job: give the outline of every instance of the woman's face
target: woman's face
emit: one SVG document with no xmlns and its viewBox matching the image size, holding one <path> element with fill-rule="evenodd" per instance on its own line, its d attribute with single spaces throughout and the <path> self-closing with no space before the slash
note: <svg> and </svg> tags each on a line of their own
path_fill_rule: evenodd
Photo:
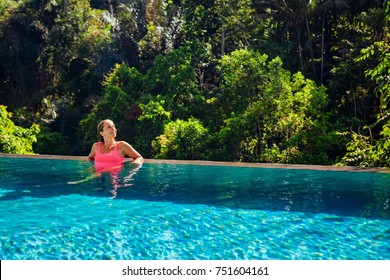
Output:
<svg viewBox="0 0 390 280">
<path fill-rule="evenodd" d="M 100 132 L 100 134 L 104 137 L 106 137 L 111 138 L 111 137 L 115 138 L 116 136 L 117 131 L 115 127 L 115 124 L 110 120 L 105 120 L 104 122 L 103 131 Z"/>
</svg>

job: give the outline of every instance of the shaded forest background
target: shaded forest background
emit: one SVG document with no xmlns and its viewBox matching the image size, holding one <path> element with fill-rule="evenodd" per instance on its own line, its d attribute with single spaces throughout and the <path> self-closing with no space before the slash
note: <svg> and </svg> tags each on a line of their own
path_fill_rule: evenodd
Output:
<svg viewBox="0 0 390 280">
<path fill-rule="evenodd" d="M 92 144 L 96 139 L 96 125 L 102 119 L 111 118 L 118 128 L 118 139 L 128 141 L 146 158 L 193 159 L 285 163 L 358 165 L 363 166 L 390 166 L 390 34 L 390 1 L 370 0 L 206 0 L 1 0 L 0 8 L 0 152 L 72 155 L 87 155 Z"/>
</svg>

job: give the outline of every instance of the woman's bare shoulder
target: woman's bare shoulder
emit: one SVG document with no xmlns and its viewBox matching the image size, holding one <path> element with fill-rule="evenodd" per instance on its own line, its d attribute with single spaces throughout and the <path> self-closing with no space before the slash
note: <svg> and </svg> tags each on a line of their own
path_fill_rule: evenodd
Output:
<svg viewBox="0 0 390 280">
<path fill-rule="evenodd" d="M 100 142 L 96 142 L 92 145 L 92 149 L 96 149 L 98 146 Z"/>
<path fill-rule="evenodd" d="M 130 146 L 130 144 L 125 141 L 119 141 L 117 142 L 118 146 L 119 147 Z"/>
</svg>

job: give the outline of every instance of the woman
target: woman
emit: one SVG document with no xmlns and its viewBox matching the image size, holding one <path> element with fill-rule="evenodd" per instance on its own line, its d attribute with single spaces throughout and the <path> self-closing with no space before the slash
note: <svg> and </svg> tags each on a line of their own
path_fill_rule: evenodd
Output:
<svg viewBox="0 0 390 280">
<path fill-rule="evenodd" d="M 139 164 L 143 164 L 143 158 L 131 145 L 124 141 L 116 141 L 115 139 L 117 131 L 114 124 L 111 120 L 107 119 L 100 122 L 97 127 L 97 131 L 99 139 L 99 142 L 94 143 L 91 149 L 91 151 L 88 157 L 88 160 L 95 160 L 95 167 L 100 168 L 106 168 L 122 166 L 125 155 L 133 159 L 133 163 Z"/>
</svg>

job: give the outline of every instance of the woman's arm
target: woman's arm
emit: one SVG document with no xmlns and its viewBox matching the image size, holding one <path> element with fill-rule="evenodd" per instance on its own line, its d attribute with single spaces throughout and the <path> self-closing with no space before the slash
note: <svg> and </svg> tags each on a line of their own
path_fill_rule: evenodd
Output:
<svg viewBox="0 0 390 280">
<path fill-rule="evenodd" d="M 124 141 L 120 141 L 119 144 L 119 150 L 124 154 L 133 159 L 133 163 L 142 164 L 144 160 L 143 158 L 131 145 Z"/>
<path fill-rule="evenodd" d="M 96 152 L 98 144 L 99 143 L 94 143 L 92 147 L 89 155 L 88 156 L 88 161 L 91 161 L 95 159 Z"/>
</svg>

